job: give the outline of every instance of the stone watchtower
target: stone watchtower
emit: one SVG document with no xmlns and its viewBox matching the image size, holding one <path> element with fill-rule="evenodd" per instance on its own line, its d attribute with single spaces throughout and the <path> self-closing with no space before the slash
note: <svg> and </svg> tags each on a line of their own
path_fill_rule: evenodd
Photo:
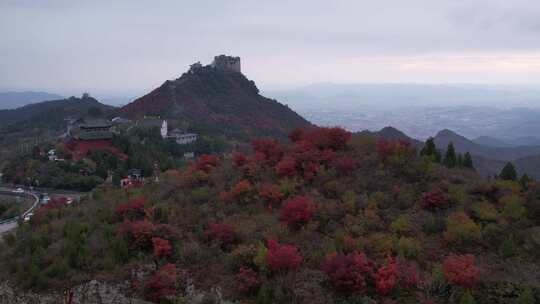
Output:
<svg viewBox="0 0 540 304">
<path fill-rule="evenodd" d="M 212 67 L 217 69 L 218 70 L 226 72 L 236 72 L 241 73 L 241 64 L 240 57 L 235 57 L 223 55 L 218 55 L 220 56 L 215 56 L 213 61 L 211 64 Z"/>
</svg>

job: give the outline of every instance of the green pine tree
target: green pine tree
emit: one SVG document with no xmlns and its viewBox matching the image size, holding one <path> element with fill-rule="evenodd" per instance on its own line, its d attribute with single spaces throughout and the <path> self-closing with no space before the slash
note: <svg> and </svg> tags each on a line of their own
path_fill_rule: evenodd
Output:
<svg viewBox="0 0 540 304">
<path fill-rule="evenodd" d="M 457 154 L 457 159 L 456 166 L 459 167 L 463 167 L 463 155 L 461 154 Z"/>
<path fill-rule="evenodd" d="M 523 174 L 519 181 L 521 185 L 523 190 L 526 191 L 528 190 L 529 184 L 531 180 L 528 176 L 527 174 Z"/>
<path fill-rule="evenodd" d="M 420 150 L 420 155 L 429 157 L 432 160 L 438 163 L 440 163 L 440 159 L 441 159 L 440 153 L 437 149 L 433 138 L 431 137 L 426 140 L 424 147 Z"/>
<path fill-rule="evenodd" d="M 514 166 L 511 162 L 508 162 L 502 170 L 500 174 L 499 173 L 499 178 L 503 179 L 504 180 L 509 180 L 516 181 L 517 177 L 517 173 Z"/>
<path fill-rule="evenodd" d="M 447 148 L 445 156 L 443 163 L 446 167 L 451 168 L 452 168 L 456 167 L 457 163 L 457 158 L 456 154 L 455 149 L 452 142 L 450 142 Z"/>
<path fill-rule="evenodd" d="M 464 154 L 463 161 L 463 167 L 471 169 L 474 169 L 474 167 L 471 155 L 469 152 L 467 152 Z"/>
<path fill-rule="evenodd" d="M 421 149 L 420 154 L 420 155 L 425 156 L 430 156 L 435 154 L 436 150 L 436 146 L 432 137 L 431 137 L 427 139 L 423 148 Z"/>
</svg>

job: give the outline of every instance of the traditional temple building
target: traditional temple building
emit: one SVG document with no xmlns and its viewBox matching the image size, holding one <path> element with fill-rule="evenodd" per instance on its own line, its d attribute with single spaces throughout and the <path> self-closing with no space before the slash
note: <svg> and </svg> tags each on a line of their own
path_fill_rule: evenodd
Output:
<svg viewBox="0 0 540 304">
<path fill-rule="evenodd" d="M 88 119 L 79 124 L 78 132 L 75 136 L 75 138 L 85 141 L 96 140 L 109 140 L 113 138 L 113 134 L 111 131 L 112 123 L 104 119 Z"/>
</svg>

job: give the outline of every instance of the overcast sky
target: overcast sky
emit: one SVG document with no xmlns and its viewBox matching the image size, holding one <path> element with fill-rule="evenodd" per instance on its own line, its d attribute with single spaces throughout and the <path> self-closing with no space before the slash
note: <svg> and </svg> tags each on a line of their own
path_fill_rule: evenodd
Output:
<svg viewBox="0 0 540 304">
<path fill-rule="evenodd" d="M 215 54 L 241 55 L 243 72 L 264 90 L 305 85 L 316 82 L 354 83 L 361 82 L 540 84 L 540 0 L 375 0 L 327 1 L 307 0 L 237 1 L 233 0 L 213 1 L 150 1 L 0 0 L 0 89 L 40 89 L 67 95 L 84 91 L 104 95 L 136 95 L 152 89 L 167 79 L 177 78 L 194 62 L 209 63 Z"/>
</svg>

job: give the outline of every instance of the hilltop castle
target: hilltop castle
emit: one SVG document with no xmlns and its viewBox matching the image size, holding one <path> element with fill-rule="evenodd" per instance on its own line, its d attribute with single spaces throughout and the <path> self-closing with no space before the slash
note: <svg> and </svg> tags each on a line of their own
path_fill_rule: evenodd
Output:
<svg viewBox="0 0 540 304">
<path fill-rule="evenodd" d="M 223 55 L 219 55 L 214 57 L 214 59 L 211 64 L 207 66 L 215 69 L 222 72 L 234 72 L 241 73 L 241 62 L 240 57 L 236 57 Z M 189 73 L 194 73 L 203 69 L 205 67 L 199 62 L 190 65 Z"/>
<path fill-rule="evenodd" d="M 221 71 L 229 71 L 241 73 L 241 66 L 240 57 L 235 57 L 223 55 L 218 55 L 220 56 L 215 56 L 213 61 L 211 64 L 211 66 Z"/>
</svg>

